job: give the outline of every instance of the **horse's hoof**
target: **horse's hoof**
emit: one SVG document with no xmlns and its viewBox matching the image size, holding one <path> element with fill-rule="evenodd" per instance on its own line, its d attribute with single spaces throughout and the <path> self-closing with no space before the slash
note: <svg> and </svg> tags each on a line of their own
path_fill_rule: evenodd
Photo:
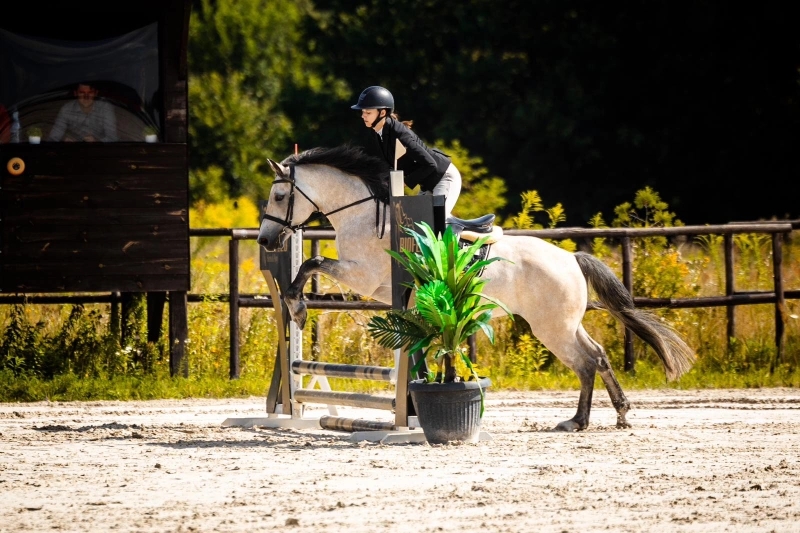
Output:
<svg viewBox="0 0 800 533">
<path fill-rule="evenodd" d="M 577 422 L 573 420 L 567 420 L 558 424 L 552 431 L 569 432 L 574 432 L 579 431 L 585 429 L 588 425 L 582 425 Z"/>
<path fill-rule="evenodd" d="M 290 317 L 295 324 L 302 330 L 306 322 L 307 314 L 306 304 L 301 300 L 286 300 L 286 302 Z"/>
<path fill-rule="evenodd" d="M 633 426 L 623 417 L 618 417 L 616 425 L 617 430 L 618 429 L 625 429 L 630 428 Z"/>
</svg>

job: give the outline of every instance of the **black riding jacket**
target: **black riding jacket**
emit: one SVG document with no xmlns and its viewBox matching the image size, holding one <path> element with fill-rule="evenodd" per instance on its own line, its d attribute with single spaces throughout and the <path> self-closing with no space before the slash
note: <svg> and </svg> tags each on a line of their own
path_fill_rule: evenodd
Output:
<svg viewBox="0 0 800 533">
<path fill-rule="evenodd" d="M 419 184 L 422 191 L 432 191 L 451 163 L 450 157 L 435 148 L 428 148 L 419 137 L 404 124 L 388 116 L 382 130 L 382 135 L 371 130 L 365 149 L 371 155 L 383 158 L 394 169 L 396 138 L 406 147 L 406 153 L 399 159 L 397 169 L 404 171 L 404 182 L 412 189 Z"/>
</svg>

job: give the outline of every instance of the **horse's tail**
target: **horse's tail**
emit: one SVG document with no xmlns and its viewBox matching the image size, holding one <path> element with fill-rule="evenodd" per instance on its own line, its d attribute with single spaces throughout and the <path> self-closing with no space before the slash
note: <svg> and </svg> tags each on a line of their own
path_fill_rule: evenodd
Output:
<svg viewBox="0 0 800 533">
<path fill-rule="evenodd" d="M 654 349 L 664 365 L 668 381 L 677 379 L 691 368 L 695 360 L 695 353 L 680 337 L 672 327 L 662 321 L 657 315 L 635 308 L 633 298 L 611 269 L 599 259 L 587 253 L 575 252 L 575 257 L 585 277 L 601 302 L 610 313 Z"/>
</svg>

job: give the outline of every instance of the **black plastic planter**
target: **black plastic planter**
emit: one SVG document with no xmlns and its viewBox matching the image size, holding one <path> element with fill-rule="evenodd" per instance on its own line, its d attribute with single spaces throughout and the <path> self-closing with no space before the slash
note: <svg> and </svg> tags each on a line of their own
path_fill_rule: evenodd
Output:
<svg viewBox="0 0 800 533">
<path fill-rule="evenodd" d="M 484 377 L 477 381 L 471 381 L 441 384 L 437 383 L 427 383 L 423 380 L 414 380 L 409 383 L 409 390 L 419 423 L 428 442 L 432 444 L 443 444 L 455 441 L 470 443 L 478 442 L 481 425 L 481 388 L 485 391 L 491 384 L 491 379 Z"/>
</svg>

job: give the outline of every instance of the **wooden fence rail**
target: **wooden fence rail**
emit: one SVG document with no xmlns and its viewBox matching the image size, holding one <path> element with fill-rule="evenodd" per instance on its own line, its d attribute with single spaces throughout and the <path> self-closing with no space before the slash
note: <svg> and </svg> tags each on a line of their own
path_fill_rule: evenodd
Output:
<svg viewBox="0 0 800 533">
<path fill-rule="evenodd" d="M 777 352 L 770 370 L 784 361 L 785 341 L 785 301 L 787 297 L 800 298 L 800 291 L 784 291 L 782 271 L 782 239 L 794 229 L 800 228 L 800 221 L 793 222 L 737 223 L 722 225 L 690 226 L 659 228 L 616 228 L 594 229 L 573 228 L 542 230 L 509 230 L 504 233 L 511 235 L 530 235 L 542 238 L 560 239 L 591 238 L 615 238 L 621 241 L 623 264 L 623 284 L 634 297 L 636 307 L 665 308 L 687 308 L 727 306 L 727 339 L 735 338 L 735 316 L 734 309 L 736 305 L 775 303 L 775 340 Z M 700 235 L 722 235 L 724 240 L 726 296 L 687 298 L 644 298 L 633 295 L 633 261 L 632 238 L 694 236 Z M 733 235 L 745 233 L 771 234 L 773 262 L 773 291 L 741 292 L 735 290 L 734 274 Z M 635 363 L 633 348 L 633 333 L 626 329 L 625 336 L 625 371 L 632 371 Z"/>
<path fill-rule="evenodd" d="M 687 298 L 647 298 L 634 296 L 635 306 L 643 308 L 689 308 L 727 306 L 727 339 L 735 338 L 735 306 L 753 304 L 775 304 L 775 340 L 777 352 L 770 371 L 784 360 L 785 340 L 784 316 L 786 298 L 800 298 L 800 290 L 784 291 L 782 272 L 782 239 L 794 229 L 800 228 L 800 221 L 781 223 L 739 223 L 722 225 L 690 226 L 662 228 L 607 228 L 601 229 L 571 228 L 532 230 L 509 229 L 503 232 L 508 235 L 526 235 L 557 240 L 607 238 L 619 240 L 622 250 L 623 284 L 633 296 L 633 250 L 632 239 L 657 236 L 668 237 L 681 237 L 703 235 L 722 235 L 724 239 L 725 259 L 726 295 L 722 296 Z M 772 239 L 774 291 L 736 291 L 734 281 L 733 234 L 770 234 Z M 237 287 L 237 291 L 232 290 L 227 297 L 232 317 L 237 316 L 239 307 L 272 307 L 272 299 L 251 295 L 241 295 L 237 298 L 232 297 L 238 290 L 238 240 L 256 240 L 258 229 L 215 230 L 201 230 L 205 236 L 230 236 L 230 255 L 231 287 Z M 312 309 L 337 309 L 388 310 L 391 306 L 373 301 L 348 301 L 333 298 L 319 299 L 317 275 L 312 280 L 312 293 L 307 296 L 307 308 Z M 319 240 L 335 240 L 335 231 L 327 229 L 308 229 L 303 232 L 304 239 L 312 241 L 312 256 L 319 253 Z M 235 328 L 233 318 L 231 324 L 231 377 L 236 378 L 239 374 L 232 369 L 238 368 L 238 317 Z M 626 329 L 624 347 L 624 369 L 630 372 L 634 369 L 633 333 Z M 590 303 L 589 309 L 597 308 L 594 303 Z M 197 236 L 196 229 L 190 235 Z M 221 300 L 226 295 L 218 295 Z"/>
<path fill-rule="evenodd" d="M 782 273 L 783 254 L 782 249 L 783 238 L 792 231 L 800 228 L 800 221 L 781 222 L 735 223 L 723 225 L 689 226 L 662 228 L 607 228 L 601 229 L 569 228 L 534 230 L 505 229 L 505 235 L 527 235 L 554 240 L 607 238 L 619 241 L 622 253 L 622 282 L 633 295 L 633 250 L 632 239 L 659 236 L 672 238 L 702 235 L 722 235 L 724 239 L 725 279 L 725 295 L 691 298 L 656 298 L 634 297 L 635 306 L 643 308 L 690 308 L 727 306 L 727 339 L 735 338 L 736 327 L 734 309 L 738 305 L 761 304 L 775 304 L 775 342 L 777 350 L 771 369 L 784 361 L 786 299 L 800 299 L 800 290 L 785 290 Z M 239 293 L 239 241 L 257 239 L 258 228 L 199 228 L 190 230 L 190 237 L 229 237 L 229 292 L 217 294 L 188 293 L 187 302 L 216 301 L 229 304 L 230 318 L 230 378 L 239 378 L 239 309 L 244 308 L 274 308 L 270 296 Z M 773 271 L 773 291 L 736 291 L 734 280 L 734 245 L 733 238 L 734 234 L 770 234 L 772 241 Z M 0 295 L 0 305 L 18 303 L 47 304 L 108 303 L 116 307 L 122 299 L 119 293 L 92 295 Z M 308 309 L 327 309 L 388 310 L 392 306 L 374 301 L 348 300 L 340 295 L 319 294 L 319 280 L 316 274 L 312 279 L 311 293 L 306 295 Z M 321 240 L 335 240 L 335 231 L 331 229 L 306 229 L 303 233 L 304 239 L 311 241 L 312 255 L 319 254 Z M 633 333 L 626 329 L 624 347 L 626 372 L 634 369 Z M 187 361 L 171 361 L 172 372 L 186 374 Z M 598 308 L 594 303 L 590 303 L 589 310 Z"/>
</svg>

